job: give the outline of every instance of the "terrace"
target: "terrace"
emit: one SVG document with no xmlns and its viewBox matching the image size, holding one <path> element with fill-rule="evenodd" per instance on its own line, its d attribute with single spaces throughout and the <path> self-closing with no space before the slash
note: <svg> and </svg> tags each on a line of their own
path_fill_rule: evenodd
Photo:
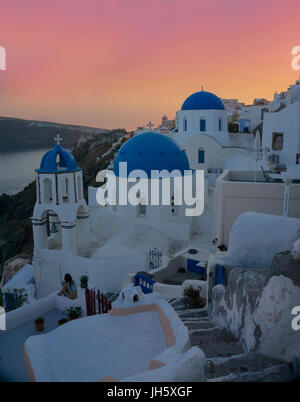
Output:
<svg viewBox="0 0 300 402">
<path fill-rule="evenodd" d="M 31 336 L 40 336 L 35 327 L 34 320 L 32 320 L 20 326 L 9 331 L 1 333 L 0 338 L 0 381 L 24 382 L 28 381 L 24 358 L 24 345 L 26 340 Z M 45 329 L 42 334 L 50 332 L 58 326 L 58 321 L 62 316 L 62 312 L 55 309 L 43 315 L 45 322 Z"/>
</svg>

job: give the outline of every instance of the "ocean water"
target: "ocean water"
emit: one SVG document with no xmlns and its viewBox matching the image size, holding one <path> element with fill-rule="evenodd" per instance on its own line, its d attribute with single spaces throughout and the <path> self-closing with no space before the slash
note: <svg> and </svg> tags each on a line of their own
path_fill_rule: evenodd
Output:
<svg viewBox="0 0 300 402">
<path fill-rule="evenodd" d="M 10 195 L 15 194 L 22 190 L 31 182 L 35 179 L 35 169 L 39 168 L 42 156 L 50 149 L 39 149 L 37 150 L 29 150 L 17 152 L 0 152 L 0 194 L 6 193 Z"/>
</svg>

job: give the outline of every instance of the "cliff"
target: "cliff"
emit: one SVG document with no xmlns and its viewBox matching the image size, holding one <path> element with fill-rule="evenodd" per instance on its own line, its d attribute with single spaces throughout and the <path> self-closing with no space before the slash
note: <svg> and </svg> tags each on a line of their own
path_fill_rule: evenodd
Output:
<svg viewBox="0 0 300 402">
<path fill-rule="evenodd" d="M 24 190 L 17 194 L 12 196 L 4 195 L 0 196 L 0 267 L 2 268 L 5 261 L 19 253 L 31 254 L 33 246 L 32 228 L 30 220 L 36 199 L 35 181 L 27 186 Z M 99 170 L 105 169 L 114 158 L 117 151 L 120 147 L 127 139 L 130 135 L 123 129 L 116 129 L 104 134 L 96 133 L 90 133 L 88 137 L 81 137 L 77 143 L 72 147 L 72 153 L 76 160 L 78 165 L 83 169 L 83 181 L 85 197 L 87 201 L 87 189 L 89 185 L 96 186 L 95 178 Z"/>
<path fill-rule="evenodd" d="M 21 150 L 40 148 L 51 148 L 54 144 L 53 139 L 58 133 L 64 137 L 63 147 L 70 149 L 74 143 L 78 141 L 80 137 L 92 135 L 102 135 L 110 132 L 110 130 L 88 127 L 55 123 L 14 118 L 0 117 L 0 151 Z"/>
</svg>

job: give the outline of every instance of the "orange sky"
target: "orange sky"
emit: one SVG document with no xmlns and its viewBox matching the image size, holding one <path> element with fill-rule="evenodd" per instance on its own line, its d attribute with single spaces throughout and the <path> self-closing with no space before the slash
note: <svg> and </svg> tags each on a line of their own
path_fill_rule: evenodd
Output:
<svg viewBox="0 0 300 402">
<path fill-rule="evenodd" d="M 204 89 L 226 98 L 237 98 L 241 101 L 249 103 L 256 97 L 265 97 L 271 99 L 275 90 L 285 90 L 299 76 L 291 67 L 291 49 L 296 45 L 300 46 L 300 0 L 77 0 L 0 0 L 0 46 L 5 46 L 7 53 L 7 71 L 0 71 L 0 115 L 62 122 L 108 128 L 124 127 L 129 130 L 150 120 L 158 124 L 163 113 L 172 118 L 187 96 L 200 89 L 203 83 Z"/>
</svg>

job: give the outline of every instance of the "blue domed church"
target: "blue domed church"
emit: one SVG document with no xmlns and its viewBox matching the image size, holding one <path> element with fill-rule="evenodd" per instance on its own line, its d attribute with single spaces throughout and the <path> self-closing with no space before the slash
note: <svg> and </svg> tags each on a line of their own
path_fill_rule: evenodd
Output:
<svg viewBox="0 0 300 402">
<path fill-rule="evenodd" d="M 222 147 L 227 146 L 229 141 L 228 132 L 228 121 L 227 112 L 221 99 L 213 93 L 202 90 L 187 97 L 183 103 L 180 110 L 177 114 L 177 133 L 175 139 L 186 152 L 191 168 L 196 169 L 202 169 L 207 172 L 209 169 L 223 167 L 224 158 Z"/>
<path fill-rule="evenodd" d="M 167 174 L 172 173 L 172 177 L 183 176 L 185 172 L 192 175 L 188 158 L 184 149 L 182 149 L 173 139 L 166 135 L 154 132 L 147 132 L 135 136 L 122 145 L 116 157 L 114 163 L 114 173 L 116 177 L 117 185 L 117 201 L 121 200 L 120 199 L 121 183 L 135 175 L 142 178 L 152 178 L 151 183 L 147 181 L 147 186 L 138 190 L 136 181 L 130 182 L 129 179 L 126 185 L 128 189 L 128 198 L 130 193 L 136 190 L 138 194 L 136 205 L 131 204 L 129 201 L 127 205 L 120 205 L 119 201 L 117 205 L 109 207 L 110 211 L 117 216 L 128 223 L 128 226 L 137 225 L 148 225 L 173 238 L 174 234 L 180 240 L 188 240 L 190 236 L 191 224 L 191 220 L 185 214 L 184 198 L 180 206 L 174 201 L 178 191 L 174 186 L 174 182 L 170 179 L 170 202 L 166 205 L 162 205 L 162 200 L 160 198 L 159 205 L 153 205 L 152 201 L 153 197 L 153 187 L 150 185 L 156 182 L 160 189 L 160 197 L 161 197 L 161 183 L 165 179 L 163 171 Z M 153 180 L 153 171 L 161 172 L 162 176 Z M 183 194 L 183 188 L 179 191 Z"/>
</svg>

